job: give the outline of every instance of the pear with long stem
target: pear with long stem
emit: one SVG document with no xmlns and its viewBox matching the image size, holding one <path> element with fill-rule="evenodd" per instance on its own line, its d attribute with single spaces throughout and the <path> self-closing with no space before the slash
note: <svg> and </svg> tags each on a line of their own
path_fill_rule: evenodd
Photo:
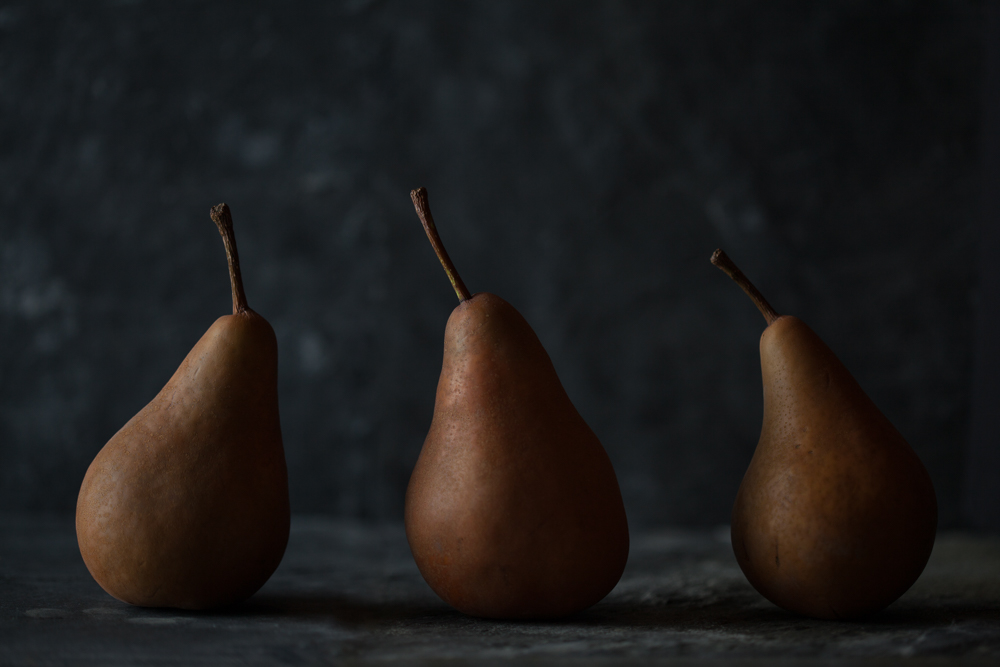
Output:
<svg viewBox="0 0 1000 667">
<path fill-rule="evenodd" d="M 440 241 L 423 187 L 410 193 L 417 213 L 460 301 L 447 322 L 443 360 L 432 423 L 408 486 L 405 510 L 406 535 L 420 572 L 436 593 L 455 608 L 472 615 L 499 618 L 544 618 L 564 615 L 589 607 L 604 597 L 618 582 L 628 557 L 628 525 L 614 469 L 602 445 L 571 403 L 542 344 L 524 318 L 508 303 L 491 293 L 469 293 Z"/>
<path fill-rule="evenodd" d="M 717 249 L 710 260 L 738 283 L 758 307 L 768 324 L 759 341 L 765 406 L 759 443 L 737 494 L 731 524 L 732 544 L 738 563 L 752 585 L 769 600 L 786 609 L 821 618 L 855 618 L 878 611 L 892 603 L 912 585 L 925 567 L 934 543 L 937 520 L 936 496 L 929 475 L 918 457 L 824 342 L 798 318 L 777 313 L 723 251 Z"/>
<path fill-rule="evenodd" d="M 265 583 L 282 559 L 289 533 L 289 503 L 286 466 L 279 421 L 277 385 L 277 346 L 274 332 L 266 320 L 248 307 L 243 287 L 230 209 L 223 203 L 210 210 L 227 252 L 233 299 L 233 314 L 220 317 L 199 340 L 158 395 L 117 432 L 95 457 L 83 480 L 77 504 L 76 525 L 80 552 L 94 579 L 113 597 L 140 606 L 203 609 L 246 600 Z"/>
</svg>

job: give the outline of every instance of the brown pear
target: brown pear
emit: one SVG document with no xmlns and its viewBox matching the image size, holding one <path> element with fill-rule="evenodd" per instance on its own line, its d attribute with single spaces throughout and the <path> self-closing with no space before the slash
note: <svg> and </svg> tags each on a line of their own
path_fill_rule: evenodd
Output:
<svg viewBox="0 0 1000 667">
<path fill-rule="evenodd" d="M 470 295 L 439 240 L 427 202 L 424 188 L 411 192 L 419 217 L 461 301 L 447 322 L 443 360 L 432 423 L 409 483 L 405 509 L 406 535 L 420 572 L 434 591 L 449 604 L 468 615 L 497 618 L 552 618 L 585 609 L 602 599 L 618 583 L 627 560 L 629 543 L 627 521 L 614 469 L 600 442 L 571 403 L 542 344 L 525 319 L 502 298 L 488 293 Z"/>
<path fill-rule="evenodd" d="M 764 405 L 763 423 L 759 443 L 737 494 L 731 524 L 732 545 L 739 564 L 751 584 L 769 600 L 785 609 L 828 620 L 857 618 L 881 610 L 897 599 L 914 583 L 924 569 L 934 544 L 937 519 L 936 496 L 927 470 L 905 440 L 869 398 L 837 357 L 809 327 L 793 316 L 779 316 L 722 250 L 716 250 L 711 261 L 734 279 L 758 306 L 768 323 L 760 341 Z"/>
<path fill-rule="evenodd" d="M 220 317 L 191 350 L 164 388 L 105 445 L 88 469 L 78 497 L 76 525 L 80 553 L 94 578 L 111 596 L 138 606 L 202 609 L 240 602 L 259 590 L 280 563 L 289 535 L 289 505 L 286 468 L 279 421 L 277 386 L 277 346 L 273 330 L 263 317 L 249 309 L 244 295 L 230 211 L 224 203 L 210 210 L 227 248 L 233 294 L 233 314 Z"/>
</svg>

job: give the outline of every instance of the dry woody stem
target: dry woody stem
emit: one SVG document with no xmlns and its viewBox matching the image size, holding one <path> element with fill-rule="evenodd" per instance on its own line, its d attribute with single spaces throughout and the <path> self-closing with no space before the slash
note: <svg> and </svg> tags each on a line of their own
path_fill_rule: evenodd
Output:
<svg viewBox="0 0 1000 667">
<path fill-rule="evenodd" d="M 436 228 L 429 206 L 426 189 L 422 187 L 411 191 L 411 199 L 429 240 L 449 279 L 461 303 L 468 300 L 471 296 L 443 245 Z"/>
<path fill-rule="evenodd" d="M 740 286 L 756 305 L 769 325 L 780 316 L 768 303 L 764 297 L 735 264 L 721 249 L 716 249 L 711 257 L 711 263 L 722 270 Z"/>
<path fill-rule="evenodd" d="M 241 276 L 238 254 L 230 209 L 227 204 L 221 203 L 211 208 L 210 215 L 217 226 L 224 242 L 228 263 L 232 289 L 233 307 L 233 314 L 240 314 L 249 310 Z"/>
</svg>

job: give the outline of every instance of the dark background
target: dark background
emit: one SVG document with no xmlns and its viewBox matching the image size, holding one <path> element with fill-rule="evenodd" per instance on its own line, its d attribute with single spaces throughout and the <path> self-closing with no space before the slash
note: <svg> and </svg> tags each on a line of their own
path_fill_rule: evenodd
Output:
<svg viewBox="0 0 1000 667">
<path fill-rule="evenodd" d="M 801 316 L 826 340 L 927 464 L 937 488 L 943 527 L 968 522 L 960 510 L 969 426 L 980 233 L 985 8 L 968 2 L 475 2 L 0 2 L 0 510 L 72 510 L 85 468 L 104 442 L 159 390 L 201 333 L 231 306 L 224 251 L 207 209 L 222 200 L 233 208 L 249 305 L 270 320 L 279 339 L 281 408 L 293 510 L 398 522 L 405 486 L 431 418 L 445 322 L 456 300 L 409 204 L 409 189 L 427 185 L 441 234 L 471 290 L 497 292 L 523 313 L 546 346 L 572 399 L 605 444 L 618 473 L 632 526 L 724 523 L 760 429 L 761 395 L 757 342 L 765 322 L 742 292 L 707 260 L 722 245 L 780 311 Z"/>
</svg>

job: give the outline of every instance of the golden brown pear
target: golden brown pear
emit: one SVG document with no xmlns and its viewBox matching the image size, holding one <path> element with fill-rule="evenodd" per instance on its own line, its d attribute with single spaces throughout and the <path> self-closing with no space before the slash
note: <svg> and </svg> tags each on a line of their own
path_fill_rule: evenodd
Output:
<svg viewBox="0 0 1000 667">
<path fill-rule="evenodd" d="M 552 618 L 584 609 L 601 600 L 617 583 L 627 562 L 629 539 L 625 512 L 614 469 L 600 442 L 571 403 L 544 348 L 524 318 L 502 298 L 485 292 L 470 296 L 439 241 L 426 201 L 426 191 L 422 188 L 411 193 L 424 226 L 461 300 L 446 326 L 444 355 L 432 423 L 407 490 L 405 514 L 406 535 L 420 572 L 435 592 L 456 609 L 475 616 L 499 618 Z"/>
<path fill-rule="evenodd" d="M 733 511 L 731 533 L 734 553 L 749 582 L 765 597 L 785 609 L 820 618 L 837 619 L 855 618 L 881 610 L 901 596 L 921 574 L 933 547 L 937 521 L 936 497 L 929 475 L 918 457 L 824 342 L 798 318 L 778 315 L 726 255 L 718 249 L 711 259 L 747 291 L 769 323 L 759 341 L 765 406 L 759 443 L 738 492 Z"/>
<path fill-rule="evenodd" d="M 228 206 L 221 204 L 211 210 L 226 245 L 233 288 L 234 315 L 220 317 L 196 344 L 164 388 L 104 446 L 88 469 L 79 494 L 76 521 L 78 541 L 84 561 L 97 582 L 113 597 L 139 606 L 202 609 L 243 601 L 259 589 L 276 569 L 284 553 L 289 533 L 289 507 L 287 477 L 279 420 L 277 388 L 277 347 L 274 332 L 266 320 L 246 306 Z"/>
</svg>

